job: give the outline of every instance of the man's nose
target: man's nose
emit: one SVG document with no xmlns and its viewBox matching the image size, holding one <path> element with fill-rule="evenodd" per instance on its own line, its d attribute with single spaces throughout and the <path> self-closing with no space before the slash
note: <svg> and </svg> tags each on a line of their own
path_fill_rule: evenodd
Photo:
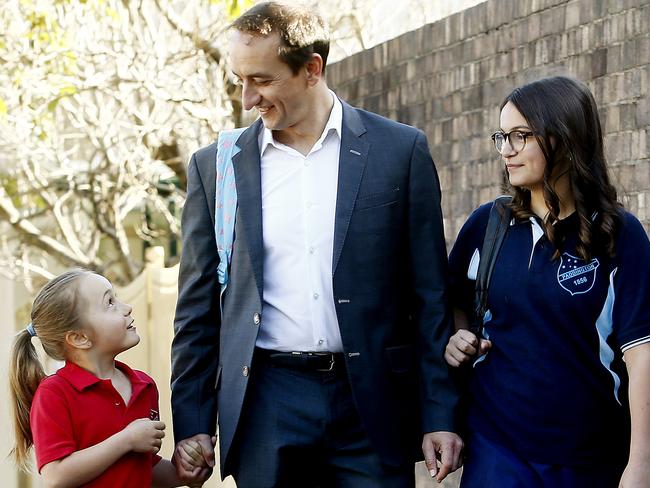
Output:
<svg viewBox="0 0 650 488">
<path fill-rule="evenodd" d="M 261 98 L 258 92 L 253 83 L 244 80 L 242 88 L 242 103 L 245 110 L 250 110 L 255 107 L 259 103 Z"/>
<path fill-rule="evenodd" d="M 126 316 L 127 316 L 131 314 L 133 309 L 131 305 L 124 303 L 123 302 L 124 314 Z"/>
</svg>

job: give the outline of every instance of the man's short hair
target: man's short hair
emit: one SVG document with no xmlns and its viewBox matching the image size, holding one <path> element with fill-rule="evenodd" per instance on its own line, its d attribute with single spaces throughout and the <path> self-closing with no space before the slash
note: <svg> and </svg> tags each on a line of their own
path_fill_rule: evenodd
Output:
<svg viewBox="0 0 650 488">
<path fill-rule="evenodd" d="M 290 5 L 277 2 L 263 2 L 252 7 L 233 22 L 229 27 L 236 30 L 262 36 L 266 36 L 274 32 L 278 33 L 281 41 L 278 53 L 280 60 L 287 64 L 295 75 L 309 61 L 314 53 L 319 54 L 323 60 L 323 72 L 326 66 L 329 49 L 329 28 L 325 20 L 315 11 L 302 6 Z"/>
</svg>

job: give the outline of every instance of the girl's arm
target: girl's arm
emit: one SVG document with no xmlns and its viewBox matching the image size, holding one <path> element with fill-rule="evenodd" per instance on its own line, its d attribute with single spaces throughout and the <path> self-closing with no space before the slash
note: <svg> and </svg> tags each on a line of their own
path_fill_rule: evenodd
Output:
<svg viewBox="0 0 650 488">
<path fill-rule="evenodd" d="M 177 476 L 176 469 L 170 461 L 162 458 L 153 468 L 153 472 L 152 487 L 159 488 L 169 488 L 181 486 L 184 486 L 183 481 Z"/>
<path fill-rule="evenodd" d="M 628 463 L 621 479 L 620 488 L 639 488 L 646 487 L 650 476 L 650 343 L 646 343 L 627 350 L 624 355 L 629 378 L 629 399 L 631 419 L 631 435 L 630 454 Z"/>
<path fill-rule="evenodd" d="M 184 479 L 179 477 L 175 467 L 170 460 L 162 459 L 153 467 L 153 475 L 152 488 L 172 488 L 182 486 L 188 486 L 191 488 L 200 488 L 212 473 L 212 469 L 199 467 L 195 468 L 193 472 L 194 479 Z"/>
<path fill-rule="evenodd" d="M 131 451 L 158 453 L 164 434 L 165 423 L 146 419 L 139 419 L 130 423 L 127 427 L 101 442 L 93 446 L 74 452 L 66 457 L 49 463 L 42 467 L 41 472 L 46 486 L 54 488 L 75 487 L 86 483 L 96 478 L 125 454 Z"/>
</svg>

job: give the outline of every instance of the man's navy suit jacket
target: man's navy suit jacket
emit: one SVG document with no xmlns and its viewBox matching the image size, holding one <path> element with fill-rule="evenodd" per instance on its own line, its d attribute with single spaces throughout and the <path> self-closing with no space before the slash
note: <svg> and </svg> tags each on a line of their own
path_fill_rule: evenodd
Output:
<svg viewBox="0 0 650 488">
<path fill-rule="evenodd" d="M 343 102 L 343 113 L 332 263 L 333 294 L 353 397 L 369 438 L 385 463 L 395 465 L 416 460 L 423 432 L 455 430 L 454 413 L 458 398 L 442 355 L 452 328 L 446 294 L 447 261 L 440 202 L 439 180 L 422 131 L 352 107 Z M 228 475 L 227 458 L 242 409 L 257 334 L 265 319 L 255 320 L 262 309 L 263 279 L 262 203 L 258 136 L 263 124 L 259 119 L 236 141 L 241 150 L 233 159 L 238 199 L 234 245 L 229 284 L 220 310 L 220 286 L 217 280 L 218 255 L 214 236 L 216 143 L 193 154 L 188 169 L 188 192 L 182 218 L 183 242 L 172 357 L 172 402 L 174 431 L 176 442 L 199 433 L 214 434 L 218 419 L 222 476 Z"/>
</svg>

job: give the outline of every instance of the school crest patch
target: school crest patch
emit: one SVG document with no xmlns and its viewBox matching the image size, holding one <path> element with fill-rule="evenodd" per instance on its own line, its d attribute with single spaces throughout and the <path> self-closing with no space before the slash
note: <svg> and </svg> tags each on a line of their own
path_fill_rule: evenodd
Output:
<svg viewBox="0 0 650 488">
<path fill-rule="evenodd" d="M 596 276 L 596 271 L 599 266 L 599 260 L 594 258 L 588 263 L 564 251 L 561 257 L 557 273 L 557 280 L 560 286 L 572 295 L 581 294 L 590 291 L 594 284 Z"/>
</svg>

